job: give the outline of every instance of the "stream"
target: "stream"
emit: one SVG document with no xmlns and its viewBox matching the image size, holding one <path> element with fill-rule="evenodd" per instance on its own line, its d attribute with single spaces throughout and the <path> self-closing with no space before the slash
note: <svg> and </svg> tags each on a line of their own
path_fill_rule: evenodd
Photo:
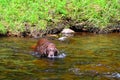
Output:
<svg viewBox="0 0 120 80">
<path fill-rule="evenodd" d="M 120 35 L 119 33 L 101 34 L 81 33 L 77 33 L 73 35 L 75 36 L 70 37 L 64 41 L 54 40 L 52 40 L 56 45 L 57 48 L 66 55 L 64 58 L 53 59 L 41 58 L 36 57 L 30 54 L 28 54 L 32 51 L 31 46 L 36 44 L 36 43 L 38 39 L 28 38 L 5 37 L 1 37 L 0 40 L 0 80 L 120 80 Z"/>
</svg>

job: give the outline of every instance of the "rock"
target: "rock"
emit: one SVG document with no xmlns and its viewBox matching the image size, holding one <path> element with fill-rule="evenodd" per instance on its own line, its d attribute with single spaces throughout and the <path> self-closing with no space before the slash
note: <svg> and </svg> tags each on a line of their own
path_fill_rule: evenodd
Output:
<svg viewBox="0 0 120 80">
<path fill-rule="evenodd" d="M 63 29 L 61 33 L 63 34 L 67 34 L 74 33 L 74 31 L 70 29 Z"/>
<path fill-rule="evenodd" d="M 64 28 L 54 28 L 49 30 L 45 33 L 48 34 L 56 34 L 60 33 L 63 29 Z"/>
<path fill-rule="evenodd" d="M 83 29 L 87 24 L 83 22 L 79 23 L 77 23 L 71 26 L 70 25 L 70 29 L 75 31 L 76 32 L 83 32 Z"/>
<path fill-rule="evenodd" d="M 69 29 L 63 29 L 61 33 L 62 33 L 62 37 L 58 38 L 59 41 L 68 41 L 69 39 L 67 38 L 74 36 L 74 32 L 75 33 L 73 30 Z"/>
<path fill-rule="evenodd" d="M 62 36 L 69 37 L 71 37 L 75 35 L 72 33 L 68 34 L 62 34 Z"/>
<path fill-rule="evenodd" d="M 68 38 L 66 37 L 61 37 L 59 38 L 58 39 L 58 40 L 63 41 L 64 41 Z"/>
</svg>

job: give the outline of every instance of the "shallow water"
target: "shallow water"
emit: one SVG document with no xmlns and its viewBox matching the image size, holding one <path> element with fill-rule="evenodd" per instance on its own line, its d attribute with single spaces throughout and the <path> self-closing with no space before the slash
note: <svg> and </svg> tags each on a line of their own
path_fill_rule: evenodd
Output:
<svg viewBox="0 0 120 80">
<path fill-rule="evenodd" d="M 120 35 L 119 33 L 109 34 L 104 34 L 98 35 L 83 33 L 79 33 L 70 38 L 65 41 L 59 41 L 55 40 L 53 41 L 56 45 L 59 50 L 64 52 L 67 56 L 65 58 L 57 59 L 50 59 L 40 58 L 42 59 L 33 56 L 29 54 L 32 50 L 31 50 L 30 46 L 34 45 L 37 41 L 37 39 L 23 38 L 0 38 L 0 80 L 119 80 L 120 78 Z"/>
</svg>

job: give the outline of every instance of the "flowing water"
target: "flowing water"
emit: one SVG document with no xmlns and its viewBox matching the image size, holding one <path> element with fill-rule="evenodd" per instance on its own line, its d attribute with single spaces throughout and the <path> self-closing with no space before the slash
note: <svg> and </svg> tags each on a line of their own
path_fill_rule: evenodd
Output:
<svg viewBox="0 0 120 80">
<path fill-rule="evenodd" d="M 29 54 L 29 53 L 33 50 L 29 47 L 33 45 L 37 42 L 37 39 L 25 38 L 12 38 L 14 37 L 6 38 L 0 38 L 0 80 L 120 80 L 120 35 L 119 33 L 109 34 L 102 34 L 98 35 L 83 33 L 78 33 L 80 34 L 75 34 L 73 37 L 69 38 L 65 41 L 61 41 L 55 40 L 53 41 L 56 45 L 59 50 L 64 52 L 67 56 L 64 58 L 56 59 L 38 58 Z"/>
</svg>

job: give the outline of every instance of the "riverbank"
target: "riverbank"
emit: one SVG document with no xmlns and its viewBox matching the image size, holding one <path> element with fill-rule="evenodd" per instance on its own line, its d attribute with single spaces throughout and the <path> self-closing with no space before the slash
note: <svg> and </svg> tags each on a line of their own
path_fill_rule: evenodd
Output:
<svg viewBox="0 0 120 80">
<path fill-rule="evenodd" d="M 84 32 L 98 34 L 103 34 L 116 33 L 120 33 L 120 22 L 117 22 L 111 25 L 101 29 L 102 28 L 97 27 L 93 27 L 95 26 L 91 24 L 86 22 L 81 22 L 79 23 L 75 21 L 69 20 L 70 21 L 65 20 L 61 20 L 63 21 L 56 24 L 53 23 L 44 30 L 40 29 L 42 30 L 37 29 L 39 30 L 35 29 L 30 29 L 33 27 L 31 26 L 24 26 L 27 28 L 23 31 L 19 31 L 15 33 L 15 32 L 6 31 L 8 32 L 5 34 L 0 34 L 0 36 L 7 36 L 22 37 L 30 37 L 37 38 L 42 37 L 48 34 L 61 34 L 61 32 L 62 30 L 67 28 L 73 30 L 75 32 Z M 68 27 L 65 26 L 70 26 Z M 51 25 L 51 29 L 50 27 Z"/>
<path fill-rule="evenodd" d="M 0 5 L 0 35 L 11 36 L 25 37 L 27 36 L 32 37 L 36 37 L 41 36 L 47 34 L 57 34 L 61 32 L 63 28 L 69 28 L 75 31 L 76 32 L 86 32 L 99 33 L 103 33 L 120 32 L 120 5 L 119 7 L 120 3 L 119 0 L 110 0 L 112 1 L 105 0 L 99 1 L 101 0 L 95 0 L 91 2 L 91 0 L 80 1 L 70 0 L 69 1 L 63 0 L 49 0 L 41 0 L 43 1 L 37 0 L 13 0 L 9 0 L 11 1 L 6 0 L 2 0 Z"/>
</svg>

